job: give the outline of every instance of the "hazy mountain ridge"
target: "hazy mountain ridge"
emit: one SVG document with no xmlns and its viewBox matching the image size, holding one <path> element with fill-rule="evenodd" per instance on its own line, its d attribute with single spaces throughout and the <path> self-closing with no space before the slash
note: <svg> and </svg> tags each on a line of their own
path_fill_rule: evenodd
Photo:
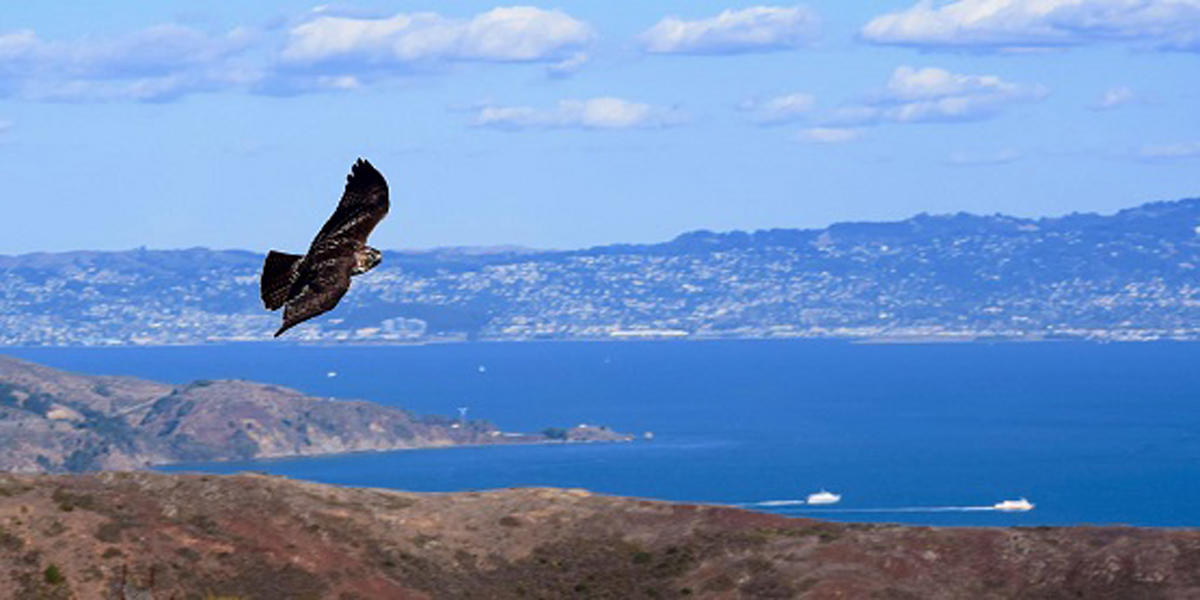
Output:
<svg viewBox="0 0 1200 600">
<path fill-rule="evenodd" d="M 916 217 L 888 223 L 843 223 L 812 230 L 783 229 L 721 233 L 696 231 L 659 244 L 620 244 L 565 252 L 504 248 L 388 252 L 381 267 L 358 280 L 337 310 L 288 336 L 294 340 L 388 342 L 439 339 L 600 339 L 622 330 L 674 330 L 695 337 L 1010 338 L 1200 339 L 1200 287 L 1195 283 L 1200 256 L 1200 198 L 1148 204 L 1109 215 L 1081 214 L 1035 219 L 964 214 Z M 169 251 L 81 252 L 0 257 L 0 344 L 202 343 L 208 341 L 268 339 L 279 317 L 261 310 L 257 287 L 261 256 L 247 251 L 193 249 Z"/>
<path fill-rule="evenodd" d="M 544 434 L 506 435 L 485 421 L 460 422 L 452 418 L 414 415 L 406 411 L 365 402 L 315 398 L 283 387 L 242 381 L 202 381 L 176 386 L 126 377 L 102 377 L 72 374 L 0 355 L 0 471 L 78 471 L 100 469 L 128 469 L 184 461 L 203 461 L 328 454 L 361 451 L 435 447 L 462 444 L 488 444 L 550 441 Z M 568 441 L 625 440 L 626 436 L 595 428 L 574 428 L 555 435 Z"/>
<path fill-rule="evenodd" d="M 254 475 L 214 476 L 108 472 L 88 476 L 0 475 L 0 588 L 23 598 L 399 598 L 403 599 L 654 598 L 933 598 L 1194 598 L 1200 591 L 1200 533 L 1194 530 L 1115 527 L 938 528 L 820 522 L 714 506 L 697 506 L 594 495 L 582 490 L 522 489 L 444 494 L 421 494 L 328 486 Z"/>
</svg>

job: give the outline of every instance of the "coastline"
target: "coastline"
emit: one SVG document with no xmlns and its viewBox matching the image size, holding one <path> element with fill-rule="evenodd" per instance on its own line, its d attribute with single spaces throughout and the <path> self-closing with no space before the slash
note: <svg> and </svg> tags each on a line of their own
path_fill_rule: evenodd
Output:
<svg viewBox="0 0 1200 600">
<path fill-rule="evenodd" d="M 451 490 L 537 483 L 585 487 L 610 493 L 681 500 L 744 502 L 796 497 L 823 487 L 846 494 L 847 507 L 974 505 L 1025 495 L 1040 506 L 1029 515 L 919 514 L 901 520 L 930 524 L 1013 524 L 1120 523 L 1182 525 L 1200 523 L 1200 511 L 1188 501 L 1195 443 L 1178 432 L 1197 425 L 1191 406 L 1200 381 L 1193 371 L 1200 344 L 1004 344 L 873 346 L 823 341 L 804 343 L 733 341 L 724 343 L 664 346 L 607 344 L 485 344 L 393 349 L 242 347 L 183 349 L 116 349 L 106 352 L 53 349 L 18 354 L 58 368 L 171 381 L 235 378 L 265 380 L 322 397 L 356 397 L 407 407 L 419 414 L 452 414 L 457 406 L 470 406 L 469 418 L 487 418 L 505 431 L 539 432 L 546 425 L 602 423 L 627 432 L 656 431 L 656 443 L 619 446 L 549 446 L 442 453 L 361 453 L 362 458 L 339 458 L 310 449 L 285 466 L 214 465 L 213 470 L 258 469 L 320 481 Z M 207 458 L 170 457 L 172 463 L 202 461 Z M 1157 489 L 1180 490 L 1169 494 L 1147 493 Z M 860 520 L 893 519 L 889 514 Z"/>
<path fill-rule="evenodd" d="M 204 470 L 192 471 L 188 470 L 188 466 L 217 465 L 244 462 L 259 462 L 268 463 L 298 460 L 394 453 L 519 446 L 586 445 L 617 444 L 636 443 L 639 439 L 631 434 L 618 434 L 626 439 L 594 440 L 567 440 L 533 439 L 525 441 L 486 443 L 440 444 L 419 446 L 367 449 L 309 454 L 276 455 L 256 457 L 246 459 L 238 458 L 221 459 L 209 461 L 182 461 L 147 464 L 143 470 L 154 472 L 190 473 L 204 474 Z"/>
<path fill-rule="evenodd" d="M 0 465 L 13 472 L 82 472 L 162 466 L 190 462 L 216 462 L 276 458 L 297 458 L 358 452 L 440 448 L 464 445 L 515 445 L 548 442 L 631 442 L 635 436 L 584 423 L 570 427 L 550 427 L 534 432 L 507 432 L 486 421 L 426 414 L 422 416 L 404 408 L 359 400 L 313 396 L 279 385 L 234 378 L 198 379 L 179 385 L 133 376 L 89 375 L 0 354 L 0 423 L 9 426 L 0 449 Z"/>
<path fill-rule="evenodd" d="M 246 340 L 218 340 L 181 343 L 0 345 L 0 354 L 6 350 L 71 349 L 201 348 L 206 347 L 266 345 L 294 347 L 312 347 L 327 348 L 412 347 L 481 344 L 602 343 L 636 344 L 641 343 L 701 343 L 742 341 L 836 343 L 874 345 L 1001 344 L 1080 343 L 1093 344 L 1200 343 L 1200 337 L 1160 335 L 1156 336 L 1133 335 L 1127 332 L 1114 332 L 1111 337 L 1047 335 L 1011 336 L 984 332 L 940 335 L 850 336 L 790 336 L 778 335 L 756 336 L 641 336 L 550 338 L 479 338 L 471 339 L 447 338 L 407 341 L 383 340 L 327 340 L 323 341 L 262 339 Z"/>
</svg>

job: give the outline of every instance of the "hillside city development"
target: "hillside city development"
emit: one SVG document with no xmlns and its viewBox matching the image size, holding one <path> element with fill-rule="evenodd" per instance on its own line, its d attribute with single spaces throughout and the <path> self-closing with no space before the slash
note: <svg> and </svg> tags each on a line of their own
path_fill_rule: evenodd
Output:
<svg viewBox="0 0 1200 600">
<path fill-rule="evenodd" d="M 1065 339 L 1121 340 L 1200 339 L 1200 199 L 1148 204 L 1111 215 L 1080 214 L 1040 219 L 971 215 L 919 216 L 899 222 L 837 224 L 824 229 L 718 233 L 694 231 L 662 244 L 606 246 L 575 251 L 545 251 L 449 249 L 386 253 L 382 266 L 357 279 L 337 310 L 291 331 L 284 339 L 306 342 L 405 343 L 456 340 L 588 340 L 747 338 L 843 338 L 872 340 Z M 196 249 L 160 251 L 142 249 L 119 252 L 78 252 L 0 257 L 0 345 L 163 345 L 269 340 L 279 317 L 263 309 L 257 293 L 261 255 L 245 251 Z"/>
</svg>

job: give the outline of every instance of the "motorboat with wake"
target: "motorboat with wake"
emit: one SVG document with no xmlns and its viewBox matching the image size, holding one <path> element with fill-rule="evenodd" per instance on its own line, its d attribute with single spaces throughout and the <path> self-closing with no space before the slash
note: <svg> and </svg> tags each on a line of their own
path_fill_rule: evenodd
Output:
<svg viewBox="0 0 1200 600">
<path fill-rule="evenodd" d="M 806 499 L 806 503 L 810 505 L 826 505 L 839 503 L 842 497 L 840 494 L 833 493 L 823 489 L 818 492 L 809 494 Z"/>
<path fill-rule="evenodd" d="M 1016 500 L 1004 500 L 993 505 L 994 510 L 1009 512 L 1022 512 L 1031 510 L 1036 506 L 1023 497 Z"/>
</svg>

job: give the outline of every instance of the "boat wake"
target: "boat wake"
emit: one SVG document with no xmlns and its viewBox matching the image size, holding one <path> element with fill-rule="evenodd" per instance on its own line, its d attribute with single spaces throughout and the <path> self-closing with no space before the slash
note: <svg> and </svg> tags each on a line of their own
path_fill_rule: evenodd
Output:
<svg viewBox="0 0 1200 600">
<path fill-rule="evenodd" d="M 746 507 L 776 507 L 797 506 L 806 504 L 805 500 L 766 500 L 764 501 L 747 503 L 743 503 L 738 506 Z"/>
<path fill-rule="evenodd" d="M 787 510 L 798 512 L 827 513 L 925 513 L 1003 511 L 995 506 L 943 506 L 909 507 L 873 508 L 820 508 L 819 507 L 791 507 Z"/>
<path fill-rule="evenodd" d="M 841 501 L 842 495 L 823 490 L 810 494 L 804 500 L 794 499 L 767 500 L 758 502 L 744 503 L 737 505 L 744 507 L 759 507 L 764 508 L 815 505 L 828 505 L 835 504 Z"/>
<path fill-rule="evenodd" d="M 840 500 L 842 496 L 823 491 L 817 494 L 810 495 L 807 500 L 769 500 L 738 505 L 743 507 L 769 509 L 780 511 L 823 513 L 933 513 L 956 512 L 983 512 L 987 511 L 1006 512 L 1028 512 L 1036 506 L 1024 498 L 1013 500 L 1003 500 L 992 505 L 978 506 L 928 506 L 849 508 L 832 508 L 819 505 L 831 504 Z"/>
<path fill-rule="evenodd" d="M 826 506 L 840 502 L 842 495 L 823 490 L 808 496 L 806 500 L 790 499 L 768 500 L 737 504 L 738 507 L 763 509 L 775 512 L 826 513 L 934 513 L 957 512 L 1028 512 L 1036 506 L 1023 497 L 1015 500 L 1003 500 L 992 505 L 974 506 L 918 506 L 898 507 L 834 508 Z"/>
</svg>

